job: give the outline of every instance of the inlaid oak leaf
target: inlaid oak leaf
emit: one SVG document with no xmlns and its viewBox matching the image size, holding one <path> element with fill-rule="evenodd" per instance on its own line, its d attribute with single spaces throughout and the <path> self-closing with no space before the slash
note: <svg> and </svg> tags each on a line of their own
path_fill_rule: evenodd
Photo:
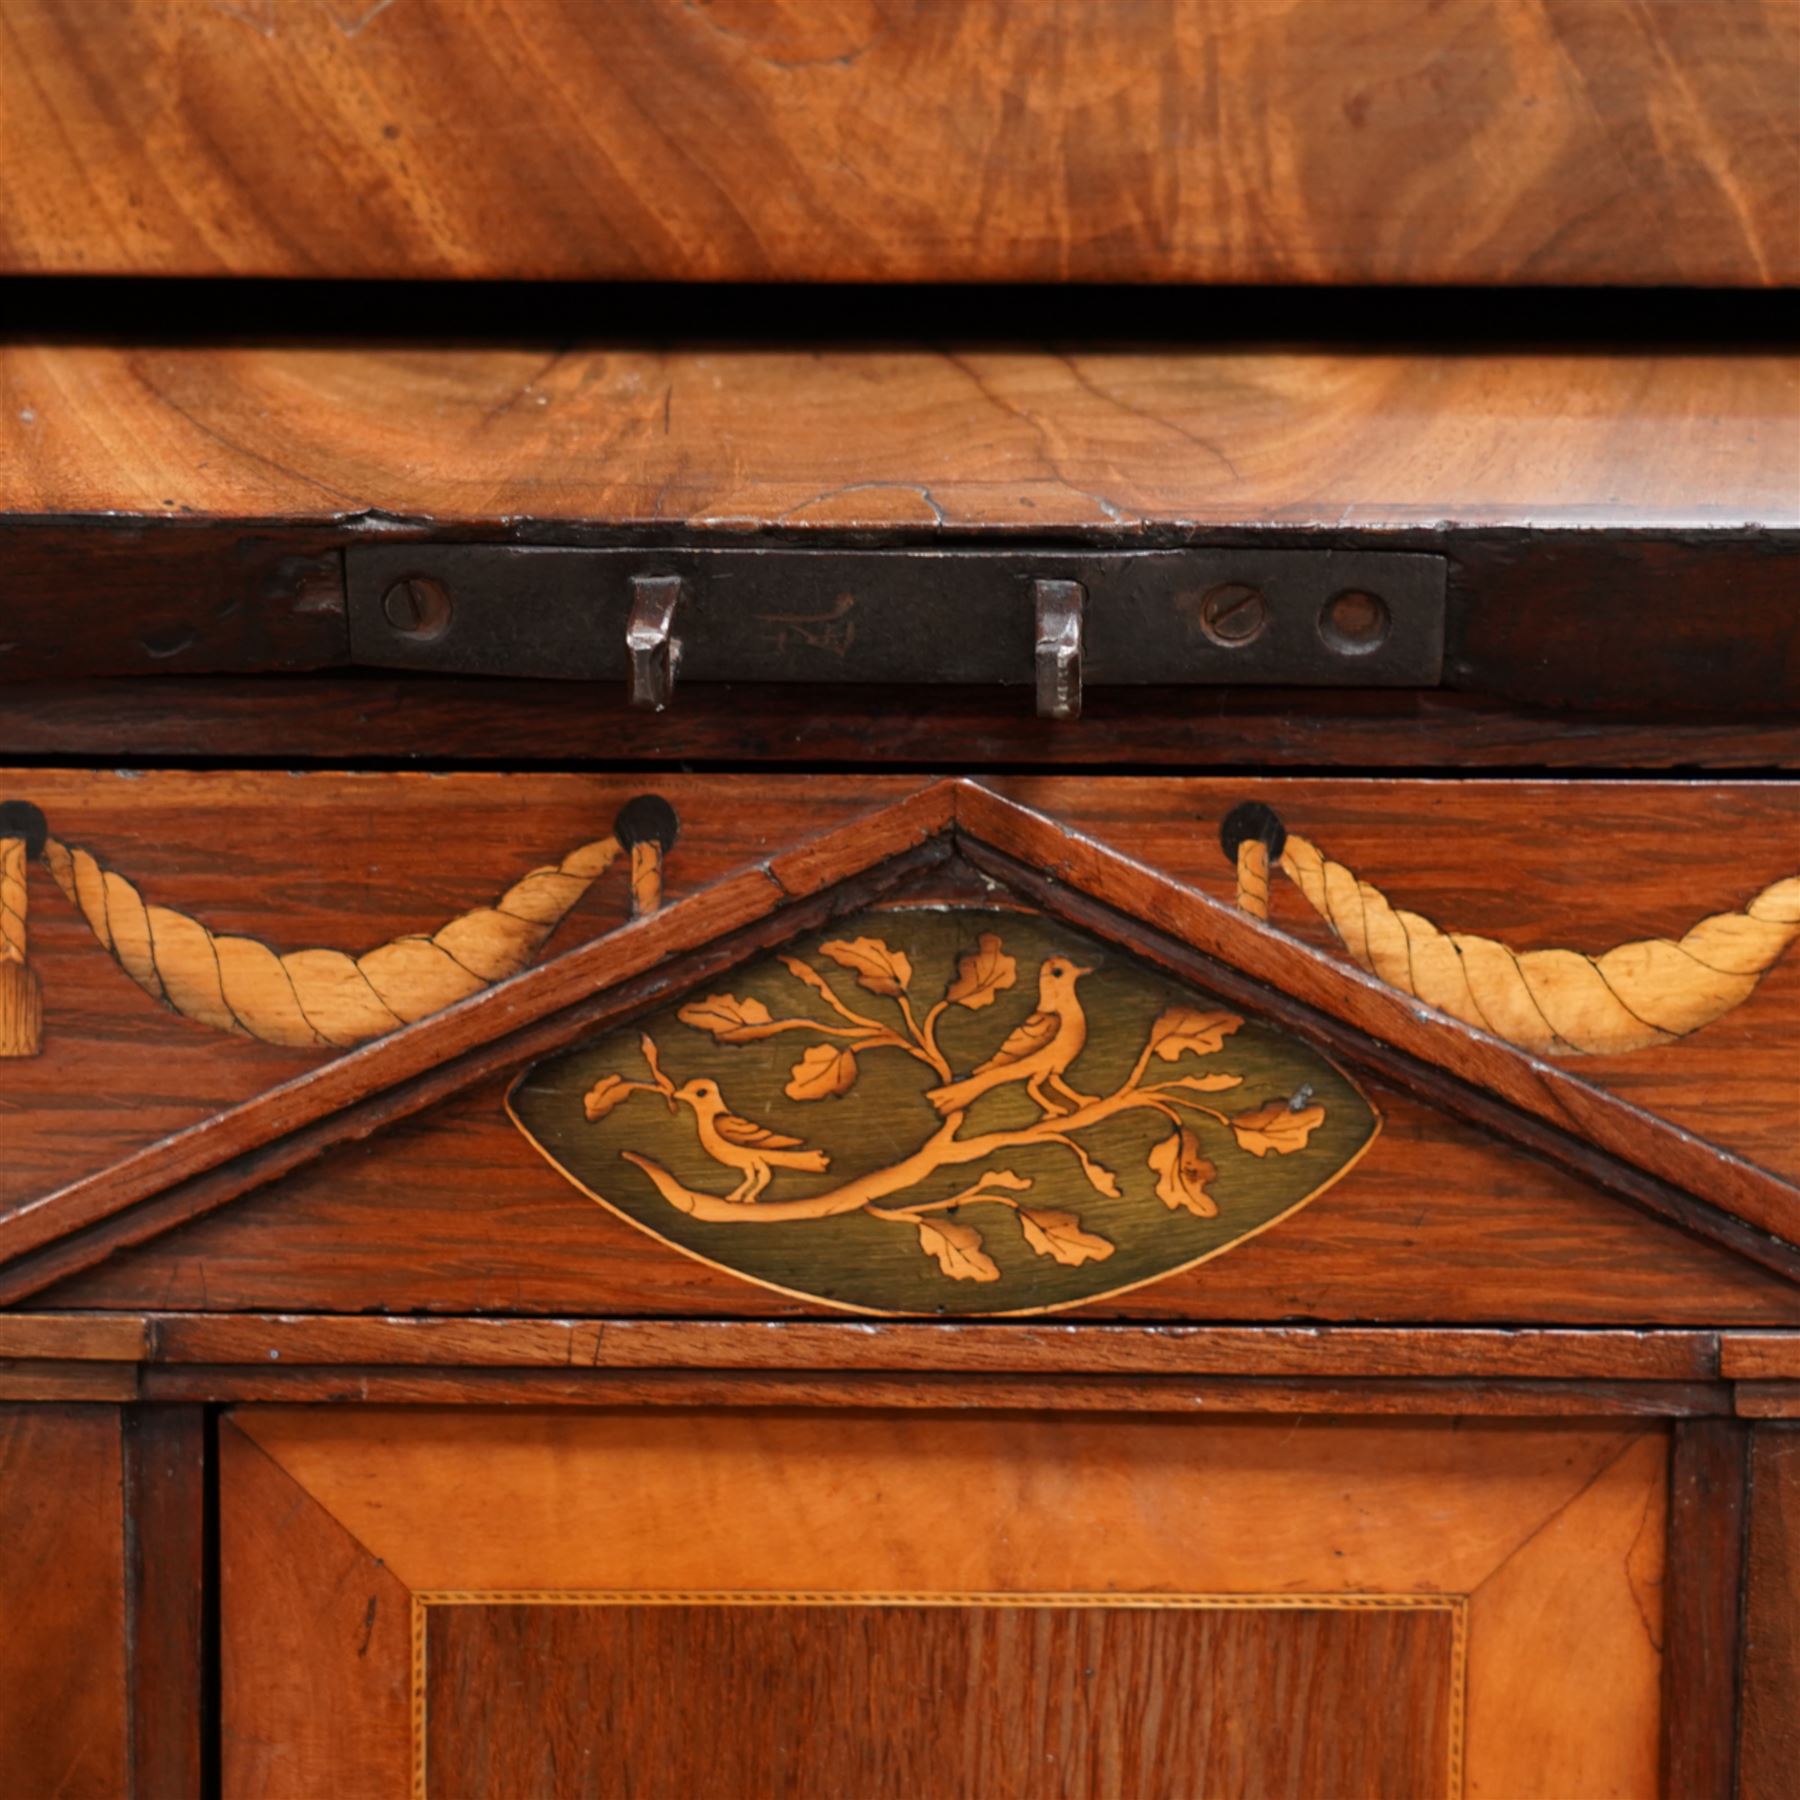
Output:
<svg viewBox="0 0 1800 1800">
<path fill-rule="evenodd" d="M 1163 1010 L 1153 1025 L 1150 1039 L 1153 1050 L 1160 1060 L 1173 1062 L 1186 1053 L 1207 1055 L 1219 1052 L 1226 1037 L 1236 1032 L 1244 1022 L 1239 1016 L 1220 1009 L 1204 1010 L 1182 1006 L 1174 1006 Z"/>
<path fill-rule="evenodd" d="M 1147 1160 L 1150 1168 L 1159 1175 L 1155 1193 L 1170 1210 L 1185 1209 L 1197 1217 L 1216 1217 L 1218 1206 L 1207 1191 L 1207 1185 L 1217 1174 L 1215 1165 L 1202 1154 L 1199 1139 L 1191 1129 L 1183 1126 L 1150 1149 Z"/>
<path fill-rule="evenodd" d="M 858 1068 L 853 1052 L 827 1044 L 819 1044 L 808 1049 L 794 1066 L 784 1092 L 789 1098 L 799 1101 L 813 1101 L 842 1095 L 852 1086 L 857 1076 Z"/>
<path fill-rule="evenodd" d="M 854 940 L 833 940 L 820 945 L 820 953 L 855 973 L 859 985 L 868 991 L 886 997 L 897 997 L 908 988 L 912 973 L 910 961 L 904 953 L 893 950 L 878 938 L 860 937 Z"/>
<path fill-rule="evenodd" d="M 692 1002 L 680 1009 L 677 1016 L 683 1024 L 708 1033 L 721 1043 L 746 1043 L 770 1036 L 778 1029 L 765 1005 L 754 997 L 740 1000 L 730 994 L 718 994 Z"/>
<path fill-rule="evenodd" d="M 978 938 L 976 950 L 959 958 L 957 976 L 945 993 L 945 1001 L 975 1010 L 991 1005 L 1002 991 L 1015 985 L 1017 972 L 1015 959 L 1003 952 L 1001 937 L 992 933 L 983 933 Z"/>
<path fill-rule="evenodd" d="M 1064 1266 L 1077 1266 L 1090 1261 L 1103 1261 L 1113 1254 L 1115 1246 L 1107 1239 L 1081 1229 L 1079 1217 L 1069 1212 L 1020 1207 L 1017 1215 L 1027 1242 L 1039 1255 L 1048 1256 Z"/>
<path fill-rule="evenodd" d="M 983 1249 L 981 1234 L 972 1227 L 941 1219 L 918 1221 L 919 1240 L 923 1251 L 935 1258 L 942 1272 L 953 1280 L 988 1283 L 1000 1280 L 999 1268 Z"/>
<path fill-rule="evenodd" d="M 1288 1102 L 1276 1100 L 1260 1108 L 1232 1116 L 1229 1123 L 1240 1147 L 1261 1159 L 1270 1152 L 1287 1155 L 1305 1148 L 1311 1133 L 1325 1120 L 1325 1108 L 1317 1103 L 1294 1111 Z"/>
<path fill-rule="evenodd" d="M 588 1123 L 598 1122 L 636 1091 L 637 1085 L 616 1074 L 605 1074 L 583 1096 L 583 1111 Z"/>
</svg>

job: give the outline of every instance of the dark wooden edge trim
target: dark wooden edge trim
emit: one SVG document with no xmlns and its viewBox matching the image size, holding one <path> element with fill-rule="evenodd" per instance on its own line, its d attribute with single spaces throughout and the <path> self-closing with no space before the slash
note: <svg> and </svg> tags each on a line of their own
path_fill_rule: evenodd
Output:
<svg viewBox="0 0 1800 1800">
<path fill-rule="evenodd" d="M 1620 714 L 1521 705 L 1440 690 L 1090 689 L 1076 730 L 1035 715 L 1030 689 L 691 686 L 661 715 L 627 709 L 585 683 L 490 679 L 474 695 L 462 677 L 355 675 L 169 675 L 13 682 L 0 709 L 0 760 L 107 759 L 107 766 L 159 766 L 196 758 L 334 769 L 425 758 L 438 768 L 561 769 L 592 762 L 764 769 L 831 764 L 963 770 L 996 765 L 1161 770 L 1172 776 L 1224 771 L 1256 776 L 1328 769 L 1345 772 L 1572 770 L 1800 771 L 1800 721 L 1791 716 Z"/>
<path fill-rule="evenodd" d="M 171 1312 L 128 1315 L 0 1313 L 0 1356 L 41 1367 L 61 1350 L 80 1360 L 62 1365 L 92 1372 L 118 1366 L 196 1364 L 258 1368 L 374 1366 L 474 1369 L 891 1372 L 1200 1377 L 1545 1379 L 1708 1382 L 1718 1380 L 1718 1334 L 1707 1330 L 1521 1327 L 1235 1325 L 746 1320 L 443 1316 L 358 1316 Z"/>
<path fill-rule="evenodd" d="M 1753 1382 L 1739 1382 L 1734 1385 L 1736 1414 L 1746 1419 L 1783 1420 L 1800 1419 L 1800 1380 L 1766 1380 Z"/>
<path fill-rule="evenodd" d="M 974 783 L 958 793 L 958 847 L 969 862 L 1066 921 L 1110 939 L 1258 1011 L 1341 1056 L 1353 1058 L 1445 1107 L 1794 1280 L 1800 1280 L 1800 1248 L 1782 1232 L 1800 1232 L 1800 1189 L 1573 1075 L 1402 994 L 1336 958 Z"/>
<path fill-rule="evenodd" d="M 1662 1752 L 1663 1793 L 1672 1800 L 1734 1800 L 1743 1575 L 1747 1513 L 1749 1428 L 1730 1419 L 1690 1419 L 1674 1426 L 1670 1468 L 1668 1547 L 1665 1587 Z"/>
<path fill-rule="evenodd" d="M 122 1407 L 124 1446 L 125 1571 L 128 1689 L 134 1794 L 141 1800 L 196 1800 L 202 1790 L 204 1663 L 208 1588 L 205 1551 L 206 1418 L 199 1404 Z"/>
<path fill-rule="evenodd" d="M 1032 1412 L 1067 1410 L 1200 1414 L 1332 1414 L 1396 1416 L 1722 1418 L 1729 1412 L 1730 1394 L 1720 1383 L 1409 1379 L 1331 1380 L 906 1373 L 902 1375 L 762 1372 L 465 1370 L 406 1368 L 243 1368 L 189 1365 L 143 1370 L 142 1397 L 159 1401 L 633 1407 L 656 1405 L 987 1409 Z"/>
<path fill-rule="evenodd" d="M 58 1403 L 131 1401 L 139 1396 L 140 1366 L 134 1363 L 109 1363 L 33 1360 L 29 1361 L 0 1361 L 0 1400 Z"/>
</svg>

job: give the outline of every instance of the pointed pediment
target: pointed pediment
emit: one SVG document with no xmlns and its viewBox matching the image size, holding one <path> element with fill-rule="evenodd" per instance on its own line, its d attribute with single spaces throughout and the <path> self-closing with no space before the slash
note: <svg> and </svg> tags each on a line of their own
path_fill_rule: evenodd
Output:
<svg viewBox="0 0 1800 1800">
<path fill-rule="evenodd" d="M 786 948 L 831 942 L 838 925 L 954 859 L 979 874 L 1001 904 L 1031 909 L 1044 942 L 1014 953 L 1014 984 L 1034 984 L 1060 943 L 1102 945 L 1139 986 L 1132 1022 L 1147 1033 L 1169 1009 L 1226 1010 L 1289 1049 L 1292 1079 L 1271 1070 L 1260 1081 L 1289 1103 L 1307 1087 L 1342 1077 L 1352 1095 L 1365 1071 L 1614 1195 L 1790 1276 L 1800 1272 L 1785 1240 L 1800 1235 L 1800 1195 L 1776 1176 L 1713 1148 L 1554 1064 L 1419 1003 L 1344 962 L 977 783 L 953 779 L 930 786 L 700 889 L 386 1036 L 337 1056 L 256 1098 L 17 1209 L 0 1223 L 0 1301 L 13 1301 L 280 1179 L 347 1141 L 365 1138 L 500 1076 L 512 1081 L 647 1017 L 673 1015 L 727 973 L 762 967 Z M 980 934 L 967 918 L 930 952 L 941 1001 Z M 952 1087 L 1009 1042 L 975 1044 L 937 1087 Z M 1267 1200 L 1270 1219 L 1319 1189 L 1313 1182 Z M 1056 1269 L 1082 1267 L 1081 1245 L 1071 1242 L 1045 1255 Z M 1174 1132 L 1167 1185 L 1178 1193 L 1181 1142 Z M 827 1088 L 843 1075 L 819 1056 L 816 1077 Z M 752 1183 L 773 1169 L 737 1155 Z M 1273 1171 L 1287 1161 L 1279 1152 L 1250 1159 Z M 1036 1005 L 1008 1028 L 1015 1035 L 1045 1008 Z M 802 1182 L 829 1180 L 821 1170 L 789 1169 Z M 806 1141 L 763 1149 L 805 1155 Z M 858 1041 L 817 1034 L 815 1048 Z M 777 1138 L 796 1134 L 751 1117 Z"/>
</svg>

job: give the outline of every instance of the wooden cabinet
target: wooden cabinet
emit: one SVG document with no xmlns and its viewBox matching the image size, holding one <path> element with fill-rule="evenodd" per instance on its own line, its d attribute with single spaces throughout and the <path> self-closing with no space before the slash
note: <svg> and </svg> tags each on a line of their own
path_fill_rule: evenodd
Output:
<svg viewBox="0 0 1800 1800">
<path fill-rule="evenodd" d="M 1800 1740 L 1800 377 L 1775 305 L 1796 279 L 1792 23 L 1766 2 L 1184 0 L 1158 6 L 507 0 L 0 0 L 0 1725 L 0 1800 L 1040 1800 L 1786 1800 Z"/>
</svg>

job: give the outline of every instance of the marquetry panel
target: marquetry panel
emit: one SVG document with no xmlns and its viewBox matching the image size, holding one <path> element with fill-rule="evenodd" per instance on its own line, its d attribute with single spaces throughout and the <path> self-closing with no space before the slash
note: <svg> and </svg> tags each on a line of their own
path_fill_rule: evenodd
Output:
<svg viewBox="0 0 1800 1800">
<path fill-rule="evenodd" d="M 22 1252 L 285 1133 L 294 1148 L 226 1170 L 237 1204 L 62 1286 L 57 1304 L 741 1312 L 819 1303 L 893 1312 L 1026 1311 L 1103 1301 L 1140 1315 L 1777 1322 L 1797 1316 L 1792 1285 L 1605 1196 L 1611 1154 L 1779 1237 L 1800 1207 L 1793 1183 L 1791 992 L 1799 974 L 1791 785 L 1642 786 L 1014 779 L 994 784 L 670 775 L 643 801 L 613 777 L 97 777 L 37 776 L 9 816 L 44 830 L 15 840 L 10 983 L 39 1007 L 0 1076 L 31 1131 L 6 1172 L 22 1198 L 157 1129 L 311 1067 L 216 1130 L 189 1132 L 0 1223 Z M 1277 1022 L 1288 984 L 1352 1010 L 1328 1057 Z M 573 849 L 471 907 L 528 822 Z M 369 1020 L 341 996 L 350 973 L 423 1024 L 354 1052 Z M 508 1049 L 519 1013 L 492 987 L 514 966 L 543 1006 L 586 1009 Z M 1493 1092 L 1574 1140 L 1554 1159 L 1480 1098 Z M 1374 1058 L 1393 1039 L 1472 1085 L 1438 1089 Z M 330 871 L 284 887 L 302 830 L 333 845 Z M 98 1256 L 51 1245 L 46 1272 L 13 1276 L 22 1295 Z M 1001 1256 L 973 1206 L 1012 1211 L 1023 1245 Z M 677 825 L 673 843 L 625 841 L 624 821 L 646 811 Z M 432 1014 L 443 972 L 476 996 L 460 1014 Z M 662 985 L 610 1004 L 613 985 L 655 967 Z M 1678 1194 L 1653 1209 L 1706 1229 Z M 1184 963 L 1171 932 L 1214 951 Z M 1684 1130 L 1618 1107 L 1612 1089 Z"/>
<path fill-rule="evenodd" d="M 1317 1791 L 1308 1769 L 1350 1770 L 1348 1792 L 1649 1795 L 1655 1793 L 1666 1448 L 1658 1429 L 892 1414 L 310 1411 L 240 1410 L 223 1431 L 222 1543 L 227 1793 L 278 1797 L 332 1790 L 354 1766 L 368 1794 L 451 1794 L 531 1780 L 547 1758 L 605 1775 L 595 1724 L 676 1772 L 705 1740 L 718 1767 L 765 1769 L 783 1727 L 821 1783 L 852 1792 L 871 1744 L 922 1792 L 946 1772 L 982 1772 L 981 1791 L 1009 1794 L 1150 1791 L 1130 1771 L 1171 1770 L 1169 1792 Z M 651 1664 L 690 1671 L 683 1684 L 630 1678 Z M 1058 1775 L 1032 1780 L 1049 1753 Z"/>
</svg>

